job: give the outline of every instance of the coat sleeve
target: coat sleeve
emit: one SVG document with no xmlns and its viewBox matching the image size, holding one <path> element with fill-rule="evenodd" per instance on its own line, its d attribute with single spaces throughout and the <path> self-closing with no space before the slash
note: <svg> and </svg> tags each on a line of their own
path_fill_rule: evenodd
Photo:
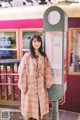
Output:
<svg viewBox="0 0 80 120">
<path fill-rule="evenodd" d="M 28 88 L 28 84 L 27 71 L 27 61 L 28 57 L 27 59 L 26 55 L 24 55 L 23 58 L 22 58 L 18 68 L 18 73 L 19 77 L 18 86 L 21 91 L 26 92 Z"/>
<path fill-rule="evenodd" d="M 47 56 L 45 58 L 45 73 L 46 79 L 45 77 L 46 88 L 48 89 L 52 86 L 54 82 L 53 83 L 52 72 L 50 62 Z"/>
</svg>

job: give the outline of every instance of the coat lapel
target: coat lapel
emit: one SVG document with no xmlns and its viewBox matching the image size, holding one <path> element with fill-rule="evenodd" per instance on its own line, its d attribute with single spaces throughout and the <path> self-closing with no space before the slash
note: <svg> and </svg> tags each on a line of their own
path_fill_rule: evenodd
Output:
<svg viewBox="0 0 80 120">
<path fill-rule="evenodd" d="M 40 54 L 39 53 L 38 62 L 38 69 L 42 68 L 41 67 L 44 63 L 44 57 Z M 33 64 L 37 67 L 37 63 L 35 58 L 32 58 L 31 60 Z"/>
<path fill-rule="evenodd" d="M 31 61 L 33 65 L 37 66 L 36 59 L 35 58 L 31 58 Z"/>
<path fill-rule="evenodd" d="M 39 55 L 38 66 L 39 69 L 43 66 L 44 62 L 44 58 L 40 53 Z"/>
</svg>

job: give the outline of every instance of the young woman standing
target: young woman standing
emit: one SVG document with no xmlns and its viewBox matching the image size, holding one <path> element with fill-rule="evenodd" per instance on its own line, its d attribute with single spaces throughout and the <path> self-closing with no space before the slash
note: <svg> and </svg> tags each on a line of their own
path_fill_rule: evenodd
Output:
<svg viewBox="0 0 80 120">
<path fill-rule="evenodd" d="M 20 63 L 18 71 L 19 75 L 19 79 L 18 86 L 21 91 L 21 112 L 25 119 L 26 118 L 33 118 L 39 120 L 43 119 L 44 115 L 47 115 L 49 112 L 49 101 L 47 88 L 48 90 L 53 84 L 52 77 L 51 68 L 47 55 L 42 50 L 42 40 L 40 36 L 38 35 L 33 35 L 30 40 L 30 52 L 25 54 L 22 59 Z"/>
</svg>

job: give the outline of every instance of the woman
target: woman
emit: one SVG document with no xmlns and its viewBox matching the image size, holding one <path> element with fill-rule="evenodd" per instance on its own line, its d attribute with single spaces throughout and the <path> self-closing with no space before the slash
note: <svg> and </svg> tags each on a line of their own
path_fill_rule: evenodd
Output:
<svg viewBox="0 0 80 120">
<path fill-rule="evenodd" d="M 21 109 L 22 115 L 26 118 L 31 118 L 38 119 L 38 120 L 43 118 L 43 116 L 48 114 L 49 112 L 49 104 L 48 93 L 47 89 L 49 89 L 52 85 L 53 84 L 52 77 L 51 69 L 49 61 L 46 54 L 42 51 L 42 40 L 40 36 L 38 35 L 33 35 L 30 40 L 30 52 L 25 54 L 22 59 L 20 63 L 18 73 L 19 71 L 19 78 L 18 87 L 20 88 L 21 92 Z"/>
</svg>

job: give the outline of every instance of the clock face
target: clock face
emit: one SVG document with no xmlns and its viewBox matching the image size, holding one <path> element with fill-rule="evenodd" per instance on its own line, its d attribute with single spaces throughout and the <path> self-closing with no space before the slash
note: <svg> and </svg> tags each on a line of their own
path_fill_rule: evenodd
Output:
<svg viewBox="0 0 80 120">
<path fill-rule="evenodd" d="M 49 24 L 54 25 L 58 24 L 61 18 L 60 13 L 58 11 L 54 10 L 55 11 L 51 11 L 48 15 L 48 20 Z"/>
</svg>

